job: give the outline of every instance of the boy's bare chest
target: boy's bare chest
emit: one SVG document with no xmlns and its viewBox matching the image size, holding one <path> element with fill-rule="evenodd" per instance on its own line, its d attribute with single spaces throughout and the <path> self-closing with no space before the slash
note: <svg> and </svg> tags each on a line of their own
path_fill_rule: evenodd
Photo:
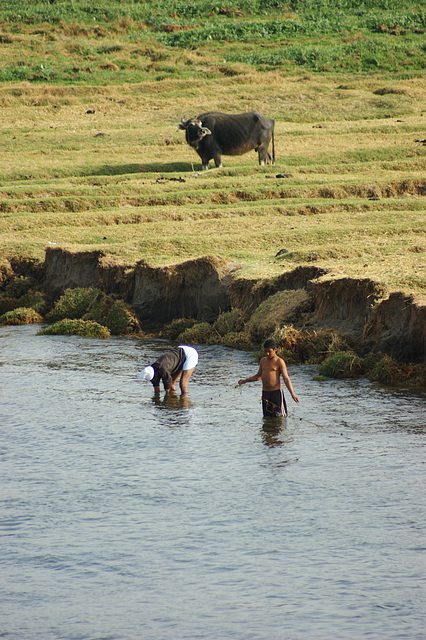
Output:
<svg viewBox="0 0 426 640">
<path fill-rule="evenodd" d="M 279 372 L 279 368 L 278 363 L 268 361 L 263 364 L 263 371 L 267 374 L 271 374 Z"/>
</svg>

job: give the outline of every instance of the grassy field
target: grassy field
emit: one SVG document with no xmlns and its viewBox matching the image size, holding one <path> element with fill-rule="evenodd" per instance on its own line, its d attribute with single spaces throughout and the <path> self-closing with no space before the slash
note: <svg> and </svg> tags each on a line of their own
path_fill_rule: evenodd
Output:
<svg viewBox="0 0 426 640">
<path fill-rule="evenodd" d="M 111 261 L 132 264 L 142 259 L 155 266 L 179 262 L 204 255 L 219 255 L 241 264 L 244 277 L 266 277 L 312 262 L 335 273 L 377 279 L 389 290 L 404 290 L 425 298 L 426 106 L 425 59 L 426 5 L 393 0 L 378 2 L 275 0 L 136 2 L 51 2 L 3 0 L 0 11 L 0 250 L 3 261 L 12 255 L 43 260 L 45 247 L 52 243 L 73 251 L 103 250 Z M 199 157 L 187 146 L 176 125 L 183 118 L 212 109 L 237 113 L 255 109 L 276 120 L 276 165 L 259 168 L 255 152 L 239 157 L 223 157 L 224 169 L 202 172 Z"/>
</svg>

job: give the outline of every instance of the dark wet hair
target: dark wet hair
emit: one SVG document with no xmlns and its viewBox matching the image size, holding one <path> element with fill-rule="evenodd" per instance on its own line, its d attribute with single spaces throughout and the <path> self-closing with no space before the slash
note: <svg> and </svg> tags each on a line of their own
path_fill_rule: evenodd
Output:
<svg viewBox="0 0 426 640">
<path fill-rule="evenodd" d="M 272 339 L 267 339 L 264 343 L 264 349 L 277 349 L 275 341 Z"/>
</svg>

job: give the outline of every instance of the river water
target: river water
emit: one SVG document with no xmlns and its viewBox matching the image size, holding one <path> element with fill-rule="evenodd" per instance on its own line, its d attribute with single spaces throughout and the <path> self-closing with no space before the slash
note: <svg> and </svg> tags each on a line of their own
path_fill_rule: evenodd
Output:
<svg viewBox="0 0 426 640">
<path fill-rule="evenodd" d="M 137 373 L 171 345 L 160 341 L 114 338 L 104 341 L 72 337 L 36 336 L 38 326 L 0 328 L 0 505 L 0 637 L 9 640 L 357 640 L 367 638 L 382 640 L 426 638 L 425 593 L 425 395 L 386 391 L 363 380 L 315 382 L 315 367 L 288 367 L 299 405 L 286 394 L 290 412 L 286 421 L 262 420 L 259 382 L 236 388 L 237 380 L 257 372 L 252 355 L 215 346 L 199 346 L 200 361 L 190 381 L 186 402 L 178 395 L 155 403 L 151 385 L 140 381 Z"/>
</svg>

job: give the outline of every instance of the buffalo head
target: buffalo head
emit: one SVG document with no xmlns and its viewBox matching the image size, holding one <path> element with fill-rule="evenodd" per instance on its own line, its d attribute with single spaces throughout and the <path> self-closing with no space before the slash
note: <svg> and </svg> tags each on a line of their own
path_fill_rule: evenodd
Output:
<svg viewBox="0 0 426 640">
<path fill-rule="evenodd" d="M 211 131 L 206 127 L 202 123 L 200 119 L 196 118 L 191 118 L 187 120 L 182 119 L 180 123 L 177 125 L 180 130 L 185 130 L 186 136 L 186 140 L 189 145 L 197 149 L 199 142 L 207 135 L 211 135 Z"/>
</svg>

